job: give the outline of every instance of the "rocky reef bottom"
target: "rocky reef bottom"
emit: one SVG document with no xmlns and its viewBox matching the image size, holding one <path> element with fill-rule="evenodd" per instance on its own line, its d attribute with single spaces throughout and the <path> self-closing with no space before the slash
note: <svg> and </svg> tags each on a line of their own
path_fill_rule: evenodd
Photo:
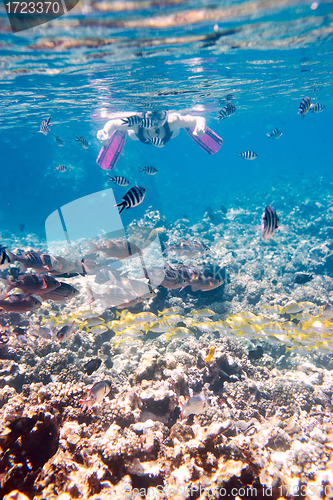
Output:
<svg viewBox="0 0 333 500">
<path fill-rule="evenodd" d="M 64 382 L 59 375 L 48 382 L 35 382 L 19 385 L 27 367 L 10 359 L 1 361 L 0 420 L 3 430 L 0 439 L 2 451 L 0 465 L 1 499 L 28 498 L 35 500 L 103 499 L 161 499 L 165 500 L 238 498 L 305 498 L 318 499 L 331 498 L 333 485 L 333 434 L 332 411 L 333 377 L 328 356 L 307 356 L 292 352 L 289 356 L 278 356 L 279 347 L 266 344 L 260 359 L 252 359 L 246 346 L 240 340 L 205 334 L 199 338 L 176 339 L 166 344 L 159 339 L 147 340 L 140 348 L 139 362 L 137 347 L 130 347 L 113 357 L 114 366 L 103 375 L 104 363 L 98 371 L 98 380 L 110 379 L 111 391 L 101 402 L 84 411 L 80 403 L 87 395 L 85 379 Z M 194 414 L 180 411 L 189 404 L 194 394 L 201 394 L 206 403 L 203 408 L 193 407 Z M 80 368 L 69 362 L 65 368 L 67 374 Z M 57 352 L 57 362 L 62 363 L 66 349 Z M 212 346 L 216 348 L 213 358 L 207 362 L 207 356 Z M 132 369 L 123 369 L 132 361 Z"/>
</svg>

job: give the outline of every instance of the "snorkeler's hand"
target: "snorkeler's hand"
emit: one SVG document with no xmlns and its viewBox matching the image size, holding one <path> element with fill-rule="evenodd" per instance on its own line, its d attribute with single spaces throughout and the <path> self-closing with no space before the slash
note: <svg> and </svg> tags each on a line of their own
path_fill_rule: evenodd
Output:
<svg viewBox="0 0 333 500">
<path fill-rule="evenodd" d="M 105 128 L 102 129 L 97 132 L 97 138 L 101 141 L 103 141 L 109 138 L 109 134 L 108 131 L 105 130 Z"/>
<path fill-rule="evenodd" d="M 202 136 L 205 132 L 206 126 L 206 122 L 205 118 L 201 117 L 200 116 L 197 120 L 195 130 L 194 128 L 193 135 L 199 136 Z"/>
</svg>

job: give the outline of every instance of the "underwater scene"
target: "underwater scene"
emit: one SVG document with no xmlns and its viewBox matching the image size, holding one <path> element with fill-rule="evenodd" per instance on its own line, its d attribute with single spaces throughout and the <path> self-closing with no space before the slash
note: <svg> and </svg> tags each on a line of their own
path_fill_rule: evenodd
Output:
<svg viewBox="0 0 333 500">
<path fill-rule="evenodd" d="M 329 0 L 105 0 L 9 2 L 0 5 L 0 140 L 1 162 L 0 235 L 0 500 L 154 500 L 219 499 L 326 500 L 333 499 L 333 78 L 333 2 Z M 54 18 L 33 16 L 51 6 Z"/>
</svg>

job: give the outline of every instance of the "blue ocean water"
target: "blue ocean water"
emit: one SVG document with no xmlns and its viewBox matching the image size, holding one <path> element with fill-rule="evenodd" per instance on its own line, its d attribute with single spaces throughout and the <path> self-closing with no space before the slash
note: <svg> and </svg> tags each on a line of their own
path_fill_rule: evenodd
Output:
<svg viewBox="0 0 333 500">
<path fill-rule="evenodd" d="M 3 7 L 0 20 L 2 52 L 0 74 L 2 92 L 0 145 L 2 158 L 1 195 L 1 231 L 21 237 L 20 224 L 24 224 L 24 234 L 36 234 L 42 241 L 45 237 L 45 221 L 49 214 L 63 205 L 88 194 L 112 187 L 117 201 L 121 201 L 125 188 L 108 184 L 106 173 L 95 162 L 102 145 L 95 135 L 106 121 L 100 117 L 103 109 L 112 112 L 158 109 L 203 115 L 208 124 L 224 141 L 220 152 L 211 156 L 200 149 L 183 130 L 162 149 L 129 140 L 112 174 L 127 176 L 132 183 L 146 186 L 147 193 L 143 204 L 122 214 L 124 225 L 140 218 L 150 206 L 171 221 L 186 217 L 192 222 L 200 220 L 208 207 L 244 208 L 254 204 L 261 207 L 273 202 L 279 208 L 289 192 L 289 207 L 296 196 L 311 198 L 318 185 L 329 192 L 332 185 L 332 23 L 333 17 L 332 2 L 184 2 L 101 2 L 83 1 L 65 17 L 17 34 L 12 34 Z M 304 95 L 325 105 L 323 113 L 308 113 L 303 120 L 297 113 L 299 104 Z M 218 111 L 229 101 L 237 107 L 234 115 L 218 122 Z M 47 136 L 38 133 L 40 122 L 50 115 L 53 126 Z M 146 164 L 158 168 L 158 175 L 150 177 L 137 171 Z M 252 150 L 259 155 L 255 161 L 245 161 L 237 152 Z M 265 134 L 278 127 L 284 132 L 280 140 L 268 139 Z M 86 151 L 75 142 L 75 134 L 86 138 L 90 145 Z M 65 147 L 59 147 L 54 139 L 55 134 L 64 139 Z M 54 168 L 61 163 L 67 167 L 67 172 L 59 172 Z"/>
</svg>

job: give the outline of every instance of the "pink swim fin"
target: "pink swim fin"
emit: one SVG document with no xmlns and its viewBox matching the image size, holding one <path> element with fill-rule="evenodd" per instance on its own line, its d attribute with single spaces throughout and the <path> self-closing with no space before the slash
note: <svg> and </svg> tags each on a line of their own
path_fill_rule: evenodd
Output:
<svg viewBox="0 0 333 500">
<path fill-rule="evenodd" d="M 119 158 L 124 146 L 126 139 L 127 135 L 127 131 L 122 131 L 118 130 L 113 132 L 108 142 L 107 146 L 103 146 L 100 152 L 96 161 L 99 166 L 105 170 L 112 170 L 115 166 Z"/>
<path fill-rule="evenodd" d="M 223 142 L 223 139 L 210 129 L 211 128 L 206 127 L 205 132 L 202 136 L 195 136 L 193 133 L 194 127 L 190 128 L 185 128 L 185 130 L 190 137 L 195 142 L 205 151 L 209 154 L 212 155 L 219 151 Z"/>
</svg>

